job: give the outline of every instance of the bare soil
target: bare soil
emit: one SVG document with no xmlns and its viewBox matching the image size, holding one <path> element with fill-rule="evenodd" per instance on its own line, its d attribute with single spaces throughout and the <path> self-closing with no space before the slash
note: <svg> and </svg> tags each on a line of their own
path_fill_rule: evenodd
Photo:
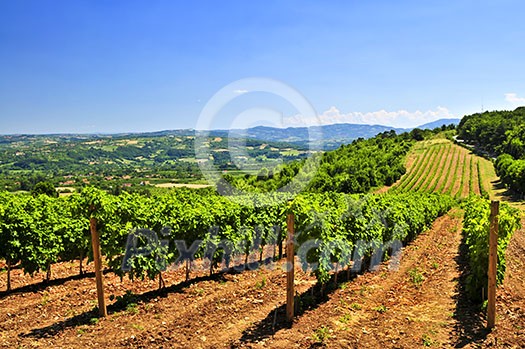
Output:
<svg viewBox="0 0 525 349">
<path fill-rule="evenodd" d="M 68 348 L 91 347 L 118 348 L 336 348 L 363 347 L 410 348 L 430 345 L 436 347 L 522 347 L 525 324 L 525 270 L 522 259 L 525 249 L 525 235 L 523 229 L 515 235 L 508 249 L 508 273 L 504 284 L 498 291 L 498 323 L 495 330 L 487 335 L 484 321 L 477 308 L 466 300 L 461 284 L 467 274 L 461 235 L 462 212 L 456 209 L 435 222 L 430 230 L 422 234 L 398 256 L 380 266 L 378 270 L 346 279 L 346 271 L 339 272 L 339 287 L 331 280 L 322 294 L 313 277 L 296 267 L 297 316 L 293 324 L 285 323 L 285 274 L 281 268 L 282 261 L 269 268 L 215 274 L 210 277 L 205 271 L 192 273 L 190 281 L 185 282 L 183 268 L 164 273 L 167 289 L 157 291 L 158 281 L 123 280 L 111 273 L 105 273 L 106 297 L 125 295 L 126 291 L 133 292 L 119 301 L 108 299 L 109 316 L 102 319 L 97 318 L 95 283 L 91 264 L 86 275 L 78 276 L 78 263 L 60 263 L 53 266 L 53 279 L 47 284 L 41 282 L 44 275 L 40 274 L 34 278 L 23 276 L 20 270 L 13 271 L 13 292 L 0 292 L 0 348 Z M 0 274 L 0 288 L 5 289 L 6 272 Z"/>
</svg>

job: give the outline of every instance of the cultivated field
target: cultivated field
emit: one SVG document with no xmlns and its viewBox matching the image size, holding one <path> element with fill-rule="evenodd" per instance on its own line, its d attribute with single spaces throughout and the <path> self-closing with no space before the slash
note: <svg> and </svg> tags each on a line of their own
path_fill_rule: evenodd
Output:
<svg viewBox="0 0 525 349">
<path fill-rule="evenodd" d="M 460 198 L 465 198 L 472 194 L 493 196 L 493 184 L 498 180 L 490 161 L 473 154 L 468 150 L 445 139 L 433 139 L 417 143 L 407 158 L 407 173 L 389 189 L 395 192 L 417 191 L 426 192 L 435 192 L 451 195 Z"/>
</svg>

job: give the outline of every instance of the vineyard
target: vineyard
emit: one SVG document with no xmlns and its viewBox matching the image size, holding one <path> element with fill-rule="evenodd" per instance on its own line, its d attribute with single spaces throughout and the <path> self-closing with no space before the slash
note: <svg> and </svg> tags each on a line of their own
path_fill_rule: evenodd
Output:
<svg viewBox="0 0 525 349">
<path fill-rule="evenodd" d="M 488 243 L 489 227 L 490 223 L 489 218 L 490 214 L 489 201 L 472 196 L 466 203 L 463 229 L 465 234 L 466 244 L 469 250 L 469 261 L 471 272 L 467 280 L 466 288 L 472 298 L 480 300 L 486 299 L 485 290 L 487 283 L 487 271 L 485 267 L 488 263 Z M 498 244 L 497 248 L 498 262 L 496 278 L 497 284 L 501 284 L 504 280 L 506 267 L 506 253 L 507 247 L 513 234 L 520 226 L 520 215 L 517 209 L 512 207 L 507 204 L 503 204 L 499 214 L 499 225 Z"/>
<path fill-rule="evenodd" d="M 525 81 L 523 36 L 525 1 L 102 1 L 0 1 L 0 349 L 312 349 L 525 348 Z"/>
<path fill-rule="evenodd" d="M 230 262 L 241 256 L 247 269 L 249 262 L 262 263 L 264 257 L 276 258 L 276 247 L 282 244 L 285 237 L 284 213 L 291 210 L 296 216 L 298 254 L 304 266 L 317 265 L 313 269 L 321 284 L 327 283 L 334 259 L 341 268 L 347 267 L 358 258 L 364 258 L 382 245 L 397 242 L 406 244 L 452 207 L 452 198 L 430 194 L 352 195 L 333 193 L 299 195 L 292 201 L 286 199 L 286 194 L 258 195 L 235 197 L 235 201 L 210 192 L 199 193 L 191 190 L 177 190 L 168 195 L 148 198 L 135 194 L 114 196 L 93 188 L 86 188 L 81 194 L 55 199 L 42 195 L 35 198 L 6 194 L 2 196 L 0 238 L 3 247 L 1 256 L 7 263 L 7 290 L 11 291 L 11 270 L 15 265 L 30 275 L 42 270 L 46 271 L 48 282 L 51 276 L 52 265 L 58 261 L 79 260 L 79 274 L 83 273 L 82 262 L 85 256 L 93 257 L 90 249 L 89 218 L 95 216 L 101 238 L 102 253 L 108 265 L 116 273 L 122 276 L 124 270 L 129 271 L 130 278 L 159 277 L 159 286 L 163 283 L 161 273 L 168 265 L 182 263 L 187 265 L 186 282 L 189 278 L 190 266 L 197 259 L 207 259 L 210 276 L 218 265 L 230 268 Z M 268 246 L 273 248 L 271 255 L 263 255 Z M 283 253 L 279 247 L 279 258 Z M 252 255 L 258 256 L 254 262 Z"/>
<path fill-rule="evenodd" d="M 489 201 L 480 197 L 492 195 L 493 164 L 446 140 L 437 138 L 415 143 L 407 157 L 407 173 L 384 194 L 304 193 L 296 195 L 255 193 L 232 197 L 222 196 L 210 188 L 195 190 L 182 188 L 151 196 L 125 193 L 116 196 L 92 187 L 65 197 L 0 193 L 0 319 L 0 347 L 77 347 L 81 346 L 214 348 L 219 347 L 354 347 L 382 345 L 386 347 L 429 346 L 457 346 L 466 341 L 490 341 L 477 304 L 486 298 L 489 222 Z M 521 251 L 520 211 L 502 203 L 500 214 L 497 281 L 507 298 L 498 298 L 501 308 L 515 295 L 506 288 L 506 283 L 522 279 L 523 264 L 516 257 Z M 287 242 L 287 216 L 294 215 L 295 295 L 295 320 L 292 326 L 285 319 L 286 267 L 284 246 Z M 98 318 L 90 228 L 93 219 L 100 238 L 109 316 Z M 501 311 L 511 326 L 525 318 L 517 300 Z M 519 331 L 503 326 L 508 345 L 521 345 Z"/>
<path fill-rule="evenodd" d="M 473 155 L 470 151 L 447 140 L 438 138 L 421 142 L 417 144 L 408 156 L 407 165 L 407 172 L 390 190 L 394 192 L 405 192 L 409 191 L 424 192 L 435 192 L 449 195 L 458 198 L 465 198 L 471 195 L 486 196 L 492 194 L 492 181 L 497 180 L 492 164 L 486 159 Z"/>
</svg>

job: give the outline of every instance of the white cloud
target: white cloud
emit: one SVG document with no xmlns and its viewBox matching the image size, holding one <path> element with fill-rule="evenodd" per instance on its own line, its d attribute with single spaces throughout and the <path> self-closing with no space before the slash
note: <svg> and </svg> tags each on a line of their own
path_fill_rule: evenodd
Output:
<svg viewBox="0 0 525 349">
<path fill-rule="evenodd" d="M 505 96 L 505 100 L 513 104 L 525 104 L 525 98 L 518 97 L 516 93 L 506 93 Z"/>
<path fill-rule="evenodd" d="M 247 93 L 250 91 L 242 89 L 238 89 L 233 91 L 235 94 L 242 94 Z"/>
<path fill-rule="evenodd" d="M 296 115 L 291 117 L 285 118 L 284 123 L 288 126 L 294 126 L 323 125 L 341 123 L 380 125 L 404 128 L 416 127 L 420 125 L 440 119 L 454 117 L 446 107 L 438 107 L 434 110 L 420 111 L 419 110 L 411 112 L 406 110 L 391 111 L 381 110 L 373 112 L 355 112 L 343 113 L 333 105 L 332 107 L 320 114 L 316 120 L 312 118 L 308 120 L 300 115 Z"/>
</svg>

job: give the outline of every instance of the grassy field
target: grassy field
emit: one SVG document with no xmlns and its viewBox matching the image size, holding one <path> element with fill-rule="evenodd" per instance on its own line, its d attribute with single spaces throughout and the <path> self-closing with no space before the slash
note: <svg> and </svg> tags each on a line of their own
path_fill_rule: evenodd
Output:
<svg viewBox="0 0 525 349">
<path fill-rule="evenodd" d="M 494 196 L 493 184 L 497 181 L 497 177 L 490 161 L 475 155 L 468 150 L 455 144 L 445 138 L 437 138 L 418 143 L 407 157 L 407 172 L 396 184 L 391 187 L 389 191 L 401 192 L 410 191 L 433 192 L 445 193 L 460 198 L 465 198 L 472 194 Z"/>
</svg>

